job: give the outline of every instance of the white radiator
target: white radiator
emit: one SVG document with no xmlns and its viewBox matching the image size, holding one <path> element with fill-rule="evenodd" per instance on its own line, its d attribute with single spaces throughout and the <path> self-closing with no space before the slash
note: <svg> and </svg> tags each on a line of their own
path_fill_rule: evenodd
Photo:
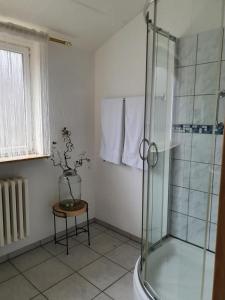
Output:
<svg viewBox="0 0 225 300">
<path fill-rule="evenodd" d="M 27 179 L 21 178 L 10 178 L 8 179 L 1 179 L 0 182 L 0 245 L 1 247 L 16 241 L 23 239 L 29 235 L 29 214 L 28 191 L 28 183 Z"/>
</svg>

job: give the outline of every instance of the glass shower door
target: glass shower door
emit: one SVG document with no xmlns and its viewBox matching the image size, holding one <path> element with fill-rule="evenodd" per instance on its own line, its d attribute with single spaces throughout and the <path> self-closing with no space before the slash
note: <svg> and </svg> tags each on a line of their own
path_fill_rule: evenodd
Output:
<svg viewBox="0 0 225 300">
<path fill-rule="evenodd" d="M 170 160 L 172 144 L 172 120 L 173 98 L 174 73 L 175 53 L 175 38 L 167 33 L 159 30 L 154 31 L 154 26 L 150 23 L 149 32 L 149 37 L 151 41 L 155 46 L 155 51 L 151 52 L 148 58 L 150 65 L 154 64 L 153 79 L 151 83 L 147 86 L 145 134 L 149 142 L 147 161 L 144 172 L 144 185 L 147 192 L 145 196 L 148 199 L 146 209 L 146 217 L 147 221 L 144 228 L 143 235 L 145 242 L 143 257 L 144 263 L 143 262 L 145 277 L 149 279 L 149 272 L 152 268 L 150 260 L 145 258 L 152 252 L 161 246 L 168 235 L 169 217 L 168 213 L 169 209 L 169 198 Z M 150 280 L 145 280 L 146 287 L 154 294 L 157 295 L 157 293 L 154 289 L 154 285 L 149 284 Z"/>
<path fill-rule="evenodd" d="M 225 53 L 223 28 L 224 0 L 211 1 L 205 0 L 161 0 L 151 2 L 147 17 L 148 25 L 145 131 L 143 181 L 143 239 L 141 269 L 141 279 L 151 299 L 176 300 L 211 300 L 212 291 L 218 195 L 220 166 L 221 162 L 219 158 L 222 146 L 223 131 L 224 113 L 222 109 L 222 92 L 225 87 L 225 69 L 222 61 Z"/>
</svg>

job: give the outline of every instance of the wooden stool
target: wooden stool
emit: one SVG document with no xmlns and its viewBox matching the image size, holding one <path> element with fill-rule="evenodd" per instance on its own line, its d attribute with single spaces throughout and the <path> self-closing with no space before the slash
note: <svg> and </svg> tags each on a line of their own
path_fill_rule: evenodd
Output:
<svg viewBox="0 0 225 300">
<path fill-rule="evenodd" d="M 67 256 L 68 254 L 68 241 L 69 237 L 76 236 L 80 234 L 80 233 L 87 232 L 88 234 L 88 244 L 90 247 L 90 238 L 89 223 L 88 208 L 88 204 L 85 200 L 80 200 L 82 201 L 84 205 L 81 209 L 72 211 L 65 210 L 61 208 L 58 202 L 53 205 L 52 210 L 54 217 L 54 238 L 55 244 L 59 244 L 67 247 Z M 56 217 L 63 218 L 65 219 L 66 227 L 66 233 L 58 239 L 57 240 L 56 223 Z M 75 233 L 74 233 L 70 235 L 68 233 L 68 225 L 67 218 L 70 217 L 74 217 L 75 219 Z M 87 225 L 81 227 L 77 226 L 77 222 L 76 217 L 81 215 L 83 214 L 86 213 L 87 217 Z M 66 244 L 60 242 L 65 239 L 66 237 Z"/>
</svg>

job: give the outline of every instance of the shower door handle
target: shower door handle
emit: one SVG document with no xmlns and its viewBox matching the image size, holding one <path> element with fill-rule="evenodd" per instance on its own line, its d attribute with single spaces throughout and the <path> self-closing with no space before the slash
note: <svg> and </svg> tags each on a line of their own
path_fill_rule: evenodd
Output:
<svg viewBox="0 0 225 300">
<path fill-rule="evenodd" d="M 219 91 L 217 96 L 217 100 L 216 115 L 216 126 L 219 130 L 220 129 L 222 128 L 222 130 L 224 126 L 223 122 L 219 122 L 219 111 L 220 99 L 225 97 L 225 89 L 224 89 L 220 91 Z"/>
<path fill-rule="evenodd" d="M 150 144 L 148 139 L 147 138 L 143 138 L 139 146 L 139 152 L 140 158 L 144 161 L 146 161 L 148 159 L 149 147 Z M 143 148 L 143 152 L 142 153 L 142 148 L 144 144 L 145 143 L 147 144 L 147 148 L 148 148 L 146 153 L 147 153 L 145 157 L 144 149 L 146 148 Z"/>
<path fill-rule="evenodd" d="M 147 159 L 148 163 L 149 164 L 151 168 L 155 168 L 157 164 L 159 159 L 159 155 L 158 148 L 155 142 L 152 142 L 149 147 Z M 152 148 L 155 151 L 151 152 Z M 152 155 L 152 160 L 151 158 Z"/>
</svg>

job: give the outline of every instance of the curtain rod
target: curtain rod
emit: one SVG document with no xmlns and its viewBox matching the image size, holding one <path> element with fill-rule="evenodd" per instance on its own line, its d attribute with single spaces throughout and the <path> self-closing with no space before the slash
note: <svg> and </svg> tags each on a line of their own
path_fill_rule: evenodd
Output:
<svg viewBox="0 0 225 300">
<path fill-rule="evenodd" d="M 49 41 L 57 43 L 70 47 L 72 46 L 72 43 L 68 41 L 63 40 L 55 38 L 50 36 L 49 39 Z"/>
<path fill-rule="evenodd" d="M 12 31 L 15 33 L 19 32 L 23 32 L 29 34 L 29 35 L 33 34 L 37 35 L 44 36 L 47 34 L 43 32 L 38 32 L 34 29 L 28 28 L 23 26 L 8 22 L 7 23 L 3 22 L 0 21 L 0 27 L 2 27 L 6 30 L 8 31 Z M 72 46 L 72 43 L 68 41 L 59 39 L 51 36 L 49 36 L 48 40 L 52 42 L 59 43 L 66 46 Z"/>
</svg>

